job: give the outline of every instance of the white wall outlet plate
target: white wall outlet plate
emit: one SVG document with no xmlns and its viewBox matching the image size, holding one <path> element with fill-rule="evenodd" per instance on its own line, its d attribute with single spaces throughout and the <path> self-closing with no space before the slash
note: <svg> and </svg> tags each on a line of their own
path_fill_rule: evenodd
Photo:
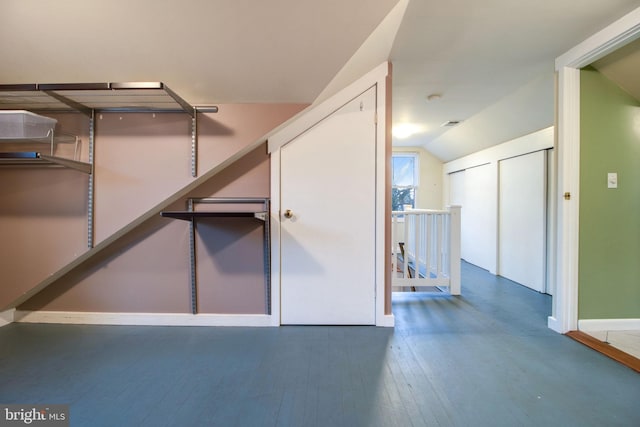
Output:
<svg viewBox="0 0 640 427">
<path fill-rule="evenodd" d="M 608 173 L 607 176 L 607 182 L 608 188 L 617 188 L 618 186 L 618 180 L 617 173 Z"/>
</svg>

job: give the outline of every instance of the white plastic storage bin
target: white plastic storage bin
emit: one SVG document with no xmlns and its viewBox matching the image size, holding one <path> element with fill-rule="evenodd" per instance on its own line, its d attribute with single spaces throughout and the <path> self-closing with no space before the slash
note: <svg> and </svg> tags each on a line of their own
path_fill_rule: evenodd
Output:
<svg viewBox="0 0 640 427">
<path fill-rule="evenodd" d="M 30 112 L 23 110 L 0 110 L 0 139 L 44 138 L 51 136 L 55 127 L 57 120 Z"/>
</svg>

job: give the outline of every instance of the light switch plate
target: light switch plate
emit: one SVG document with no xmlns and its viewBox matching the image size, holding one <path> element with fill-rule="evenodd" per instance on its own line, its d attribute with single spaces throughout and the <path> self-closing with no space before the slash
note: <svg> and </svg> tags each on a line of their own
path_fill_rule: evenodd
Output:
<svg viewBox="0 0 640 427">
<path fill-rule="evenodd" d="M 608 188 L 617 188 L 618 184 L 618 180 L 617 173 L 608 173 L 607 176 L 607 182 Z"/>
</svg>

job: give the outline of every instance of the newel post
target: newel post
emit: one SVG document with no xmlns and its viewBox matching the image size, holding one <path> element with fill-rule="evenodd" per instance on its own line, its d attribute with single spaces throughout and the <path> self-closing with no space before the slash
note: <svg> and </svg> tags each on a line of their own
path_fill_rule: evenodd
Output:
<svg viewBox="0 0 640 427">
<path fill-rule="evenodd" d="M 456 205 L 448 207 L 450 214 L 449 252 L 449 260 L 450 266 L 449 270 L 450 278 L 450 291 L 451 295 L 460 295 L 461 291 L 461 206 Z"/>
</svg>

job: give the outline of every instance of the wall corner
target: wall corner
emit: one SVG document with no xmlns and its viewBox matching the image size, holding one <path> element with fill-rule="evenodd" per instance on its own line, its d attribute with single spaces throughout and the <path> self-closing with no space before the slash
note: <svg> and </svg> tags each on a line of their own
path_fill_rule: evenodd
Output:
<svg viewBox="0 0 640 427">
<path fill-rule="evenodd" d="M 14 322 L 15 316 L 15 309 L 9 309 L 0 313 L 0 327 L 2 327 Z"/>
</svg>

